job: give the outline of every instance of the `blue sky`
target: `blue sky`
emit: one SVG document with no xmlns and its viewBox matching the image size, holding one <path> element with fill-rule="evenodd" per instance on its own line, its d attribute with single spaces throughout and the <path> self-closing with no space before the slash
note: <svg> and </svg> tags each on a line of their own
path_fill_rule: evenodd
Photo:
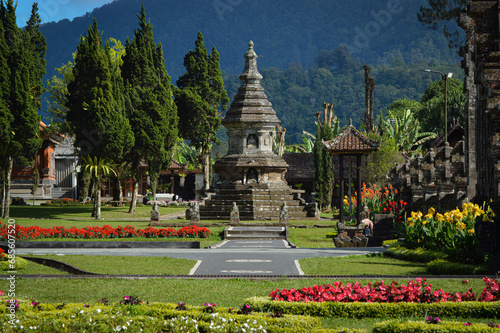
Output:
<svg viewBox="0 0 500 333">
<path fill-rule="evenodd" d="M 62 20 L 66 18 L 71 20 L 75 17 L 81 16 L 88 12 L 91 12 L 94 8 L 99 7 L 105 4 L 113 2 L 113 0 L 40 0 L 36 1 L 32 0 L 14 0 L 14 4 L 18 2 L 16 13 L 18 24 L 18 26 L 23 27 L 30 16 L 33 2 L 38 2 L 39 13 L 43 23 Z"/>
</svg>

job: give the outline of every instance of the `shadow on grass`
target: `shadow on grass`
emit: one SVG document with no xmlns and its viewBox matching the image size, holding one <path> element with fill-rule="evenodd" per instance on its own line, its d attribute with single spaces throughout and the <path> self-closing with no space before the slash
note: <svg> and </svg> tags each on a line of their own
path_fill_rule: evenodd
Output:
<svg viewBox="0 0 500 333">
<path fill-rule="evenodd" d="M 40 218 L 55 219 L 59 219 L 75 217 L 88 217 L 90 220 L 91 216 L 93 207 L 92 205 L 83 205 L 79 206 L 64 206 L 60 207 L 50 206 L 10 206 L 10 216 L 13 218 L 31 218 L 35 219 Z M 112 209 L 109 207 L 102 207 L 101 212 L 109 211 Z"/>
</svg>

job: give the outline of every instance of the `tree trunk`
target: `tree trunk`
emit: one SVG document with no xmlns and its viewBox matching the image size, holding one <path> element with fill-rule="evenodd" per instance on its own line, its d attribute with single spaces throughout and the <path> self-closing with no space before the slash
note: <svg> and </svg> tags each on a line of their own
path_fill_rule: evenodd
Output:
<svg viewBox="0 0 500 333">
<path fill-rule="evenodd" d="M 124 200 L 123 189 L 124 191 L 123 180 L 119 179 L 118 179 L 118 201 L 123 202 Z"/>
<path fill-rule="evenodd" d="M 0 191 L 1 208 L 0 215 L 4 215 L 3 214 L 5 203 L 5 199 L 4 201 L 6 188 L 5 186 L 6 174 L 6 170 L 2 169 L 0 169 L 0 179 L 2 183 L 1 192 Z"/>
<path fill-rule="evenodd" d="M 11 175 L 13 167 L 13 160 L 11 156 L 9 156 L 8 159 L 8 168 L 5 176 L 4 183 L 5 188 L 4 195 L 4 201 L 2 217 L 7 219 L 10 215 L 10 195 Z"/>
<path fill-rule="evenodd" d="M 91 189 L 93 204 L 93 208 L 91 217 L 93 217 L 95 218 L 97 213 L 96 208 L 96 199 L 97 195 L 96 188 L 96 181 L 93 181 L 92 184 L 92 191 Z"/>
<path fill-rule="evenodd" d="M 151 190 L 152 194 L 153 200 L 156 200 L 157 187 L 158 183 L 158 175 L 150 175 Z"/>
<path fill-rule="evenodd" d="M 101 218 L 101 181 L 102 180 L 98 179 L 95 184 L 96 192 L 95 199 L 96 197 L 95 206 L 95 213 L 96 211 L 95 218 L 96 220 L 100 220 Z"/>
<path fill-rule="evenodd" d="M 134 177 L 134 184 L 131 202 L 130 203 L 129 213 L 132 214 L 136 213 L 135 212 L 136 205 L 138 193 L 139 182 L 137 178 L 139 177 L 136 177 L 138 176 Z"/>
<path fill-rule="evenodd" d="M 210 150 L 208 150 L 203 153 L 202 160 L 202 166 L 204 178 L 204 181 L 203 190 L 206 191 L 210 189 L 211 178 L 210 171 Z"/>
<path fill-rule="evenodd" d="M 83 174 L 83 179 L 82 183 L 83 183 L 80 190 L 80 201 L 81 199 L 84 203 L 86 199 L 88 196 L 89 198 L 89 190 L 91 183 L 91 173 L 87 171 L 84 171 Z"/>
</svg>

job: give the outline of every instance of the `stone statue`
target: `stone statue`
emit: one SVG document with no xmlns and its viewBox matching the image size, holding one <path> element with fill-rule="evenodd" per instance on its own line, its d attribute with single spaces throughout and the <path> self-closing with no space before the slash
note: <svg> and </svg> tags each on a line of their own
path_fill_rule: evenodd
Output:
<svg viewBox="0 0 500 333">
<path fill-rule="evenodd" d="M 236 225 L 240 223 L 239 210 L 237 205 L 236 202 L 233 202 L 233 206 L 230 215 L 230 224 L 236 224 Z"/>
<path fill-rule="evenodd" d="M 195 201 L 192 203 L 191 212 L 191 222 L 198 222 L 200 221 L 200 217 L 199 202 Z"/>
<path fill-rule="evenodd" d="M 286 202 L 283 202 L 283 204 L 281 207 L 279 219 L 279 223 L 282 224 L 287 224 L 289 219 L 288 210 L 288 206 L 287 208 Z"/>
<path fill-rule="evenodd" d="M 159 207 L 158 201 L 154 200 L 153 203 L 151 213 L 151 220 L 154 221 L 159 221 L 160 218 Z"/>
</svg>

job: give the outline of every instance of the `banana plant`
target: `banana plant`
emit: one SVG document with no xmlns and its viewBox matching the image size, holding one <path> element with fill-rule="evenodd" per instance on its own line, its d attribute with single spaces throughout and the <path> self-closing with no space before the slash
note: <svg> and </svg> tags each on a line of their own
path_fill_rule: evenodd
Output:
<svg viewBox="0 0 500 333">
<path fill-rule="evenodd" d="M 413 113 L 409 110 L 404 111 L 402 114 L 398 115 L 388 110 L 388 116 L 384 119 L 379 113 L 379 122 L 382 133 L 383 133 L 394 139 L 394 140 L 400 151 L 401 151 L 409 155 L 415 155 L 419 153 L 421 148 L 420 146 L 425 142 L 436 137 L 436 133 L 430 132 L 420 132 L 421 126 L 418 119 L 414 118 Z"/>
</svg>

